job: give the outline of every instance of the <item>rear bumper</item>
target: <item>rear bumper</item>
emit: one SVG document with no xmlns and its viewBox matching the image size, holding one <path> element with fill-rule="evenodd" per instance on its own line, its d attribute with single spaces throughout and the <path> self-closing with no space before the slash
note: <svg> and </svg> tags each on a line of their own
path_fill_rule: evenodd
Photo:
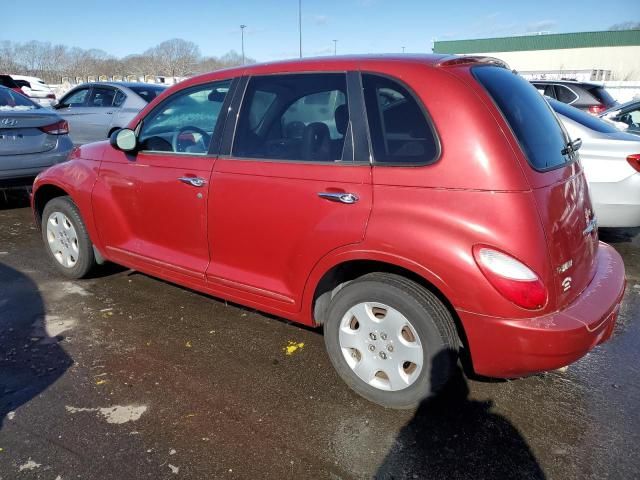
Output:
<svg viewBox="0 0 640 480">
<path fill-rule="evenodd" d="M 624 266 L 620 255 L 609 245 L 601 243 L 599 247 L 597 271 L 589 286 L 580 294 L 574 302 L 564 309 L 542 317 L 516 320 L 489 317 L 467 312 L 459 312 L 468 341 L 474 370 L 478 374 L 491 377 L 510 378 L 556 369 L 572 363 L 609 338 L 613 331 L 626 285 Z"/>
<path fill-rule="evenodd" d="M 49 151 L 40 153 L 8 156 L 0 156 L 0 190 L 22 186 L 31 186 L 33 180 L 40 172 L 53 165 L 66 161 L 73 148 L 73 144 L 67 135 L 60 137 L 55 148 Z M 2 164 L 11 165 L 19 168 L 3 168 Z"/>
</svg>

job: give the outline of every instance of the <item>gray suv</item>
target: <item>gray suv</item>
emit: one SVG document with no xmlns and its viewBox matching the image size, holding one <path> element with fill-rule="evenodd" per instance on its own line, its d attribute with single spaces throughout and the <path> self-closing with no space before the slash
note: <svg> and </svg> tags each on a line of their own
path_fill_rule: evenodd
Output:
<svg viewBox="0 0 640 480">
<path fill-rule="evenodd" d="M 585 82 L 566 80 L 535 80 L 530 82 L 544 95 L 552 98 L 595 115 L 599 114 L 617 104 L 616 100 L 610 95 L 602 85 Z"/>
</svg>

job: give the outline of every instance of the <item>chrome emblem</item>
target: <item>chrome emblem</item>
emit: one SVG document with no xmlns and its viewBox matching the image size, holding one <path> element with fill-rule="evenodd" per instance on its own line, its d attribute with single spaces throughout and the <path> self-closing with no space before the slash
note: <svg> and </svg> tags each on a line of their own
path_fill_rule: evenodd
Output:
<svg viewBox="0 0 640 480">
<path fill-rule="evenodd" d="M 557 268 L 557 272 L 561 274 L 567 271 L 572 265 L 572 260 L 569 260 L 561 265 Z"/>
<path fill-rule="evenodd" d="M 572 278 L 570 277 L 565 277 L 561 284 L 563 289 L 563 292 L 567 292 L 571 287 Z"/>
<path fill-rule="evenodd" d="M 18 124 L 18 121 L 14 119 L 5 118 L 5 119 L 0 120 L 0 124 L 4 125 L 5 126 L 14 126 Z"/>
</svg>

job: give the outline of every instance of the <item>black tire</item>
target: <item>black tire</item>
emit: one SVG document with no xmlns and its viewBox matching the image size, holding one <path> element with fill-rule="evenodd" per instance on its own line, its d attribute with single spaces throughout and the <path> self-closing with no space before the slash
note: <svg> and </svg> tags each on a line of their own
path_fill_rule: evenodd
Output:
<svg viewBox="0 0 640 480">
<path fill-rule="evenodd" d="M 58 270 L 65 276 L 72 279 L 77 279 L 85 277 L 95 267 L 96 263 L 93 249 L 93 245 L 89 237 L 85 226 L 78 209 L 74 202 L 67 196 L 61 196 L 53 199 L 48 202 L 45 207 L 42 216 L 42 236 L 46 251 L 49 257 Z M 64 214 L 75 230 L 77 241 L 77 256 L 74 266 L 65 266 L 57 259 L 49 244 L 47 224 L 51 216 L 57 212 Z"/>
<path fill-rule="evenodd" d="M 403 409 L 416 407 L 420 402 L 438 393 L 449 379 L 456 365 L 459 342 L 454 322 L 449 311 L 433 293 L 412 281 L 399 275 L 383 273 L 371 273 L 354 280 L 340 290 L 334 297 L 329 306 L 324 327 L 325 344 L 330 359 L 339 375 L 355 392 L 372 402 L 388 408 Z M 352 307 L 365 302 L 373 302 L 387 305 L 404 315 L 417 335 L 422 346 L 423 360 L 421 368 L 414 381 L 405 388 L 394 391 L 385 390 L 371 385 L 360 378 L 348 364 L 342 352 L 339 339 L 339 331 L 343 318 Z M 360 359 L 360 354 L 354 352 L 355 358 Z"/>
</svg>

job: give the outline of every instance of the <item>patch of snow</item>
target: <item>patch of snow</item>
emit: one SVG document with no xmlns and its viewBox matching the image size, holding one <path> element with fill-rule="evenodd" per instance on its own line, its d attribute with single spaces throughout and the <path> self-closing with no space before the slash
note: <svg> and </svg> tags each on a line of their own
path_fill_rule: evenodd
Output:
<svg viewBox="0 0 640 480">
<path fill-rule="evenodd" d="M 35 462 L 29 458 L 29 460 L 25 463 L 24 464 L 19 466 L 19 471 L 21 472 L 24 470 L 33 470 L 40 467 L 42 465 L 40 464 Z"/>
<path fill-rule="evenodd" d="M 66 406 L 66 410 L 70 413 L 87 412 L 96 412 L 104 418 L 109 424 L 122 424 L 132 421 L 136 421 L 145 413 L 148 408 L 147 406 L 141 406 L 130 405 L 126 406 L 117 406 L 101 408 L 89 408 Z"/>
<path fill-rule="evenodd" d="M 173 466 L 172 464 L 168 464 L 168 466 L 173 474 L 178 474 L 179 472 L 179 467 Z"/>
</svg>

